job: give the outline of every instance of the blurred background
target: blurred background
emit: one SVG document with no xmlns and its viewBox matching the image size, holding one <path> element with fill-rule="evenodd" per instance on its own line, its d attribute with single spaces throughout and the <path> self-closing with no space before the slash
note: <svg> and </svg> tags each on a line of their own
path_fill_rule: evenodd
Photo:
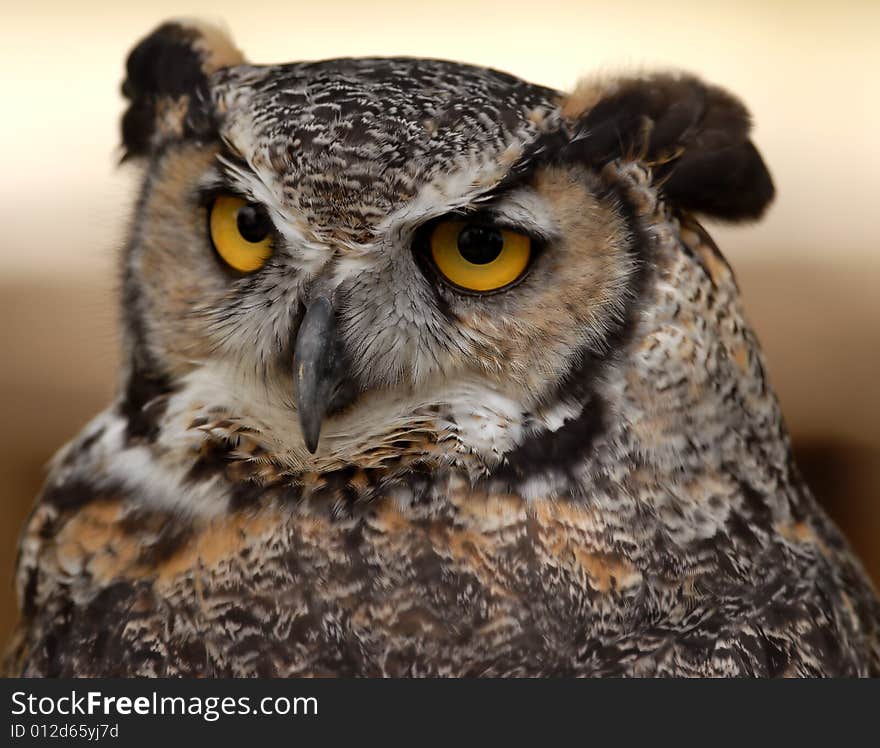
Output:
<svg viewBox="0 0 880 748">
<path fill-rule="evenodd" d="M 4 114 L 0 119 L 2 235 L 0 258 L 0 408 L 6 426 L 0 430 L 0 647 L 15 617 L 11 581 L 17 534 L 43 478 L 47 458 L 111 398 L 117 367 L 115 264 L 135 186 L 131 171 L 118 167 L 118 120 L 124 105 L 118 93 L 126 54 L 139 38 L 168 17 L 194 16 L 224 22 L 251 61 L 268 63 L 352 55 L 411 55 L 441 57 L 497 67 L 539 83 L 567 90 L 586 72 L 660 68 L 688 69 L 739 94 L 755 115 L 755 140 L 774 173 L 779 197 L 764 221 L 751 227 L 708 226 L 737 273 L 751 319 L 761 338 L 803 469 L 818 496 L 850 538 L 876 580 L 880 581 L 880 260 L 876 228 L 880 190 L 880 100 L 876 82 L 880 67 L 880 2 L 849 0 L 834 2 L 740 0 L 736 3 L 572 0 L 521 2 L 358 0 L 168 2 L 41 2 L 37 0 L 4 9 L 0 40 Z"/>
</svg>

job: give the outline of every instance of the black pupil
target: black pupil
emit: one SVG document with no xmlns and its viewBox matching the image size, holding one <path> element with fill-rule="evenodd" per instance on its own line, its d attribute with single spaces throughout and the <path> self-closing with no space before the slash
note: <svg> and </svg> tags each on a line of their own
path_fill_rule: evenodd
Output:
<svg viewBox="0 0 880 748">
<path fill-rule="evenodd" d="M 263 241 L 269 233 L 270 229 L 270 223 L 268 217 L 263 209 L 259 206 L 251 204 L 247 204 L 239 209 L 237 215 L 237 227 L 242 237 L 247 241 L 253 243 L 257 243 Z"/>
<path fill-rule="evenodd" d="M 480 265 L 490 263 L 498 257 L 503 248 L 504 241 L 501 231 L 497 228 L 475 225 L 468 225 L 463 228 L 458 237 L 458 249 L 463 258 L 471 263 Z"/>
</svg>

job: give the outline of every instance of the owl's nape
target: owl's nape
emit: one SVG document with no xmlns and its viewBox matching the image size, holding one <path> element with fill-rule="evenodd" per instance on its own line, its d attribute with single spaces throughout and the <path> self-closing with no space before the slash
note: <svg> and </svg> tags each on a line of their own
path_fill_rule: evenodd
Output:
<svg viewBox="0 0 880 748">
<path fill-rule="evenodd" d="M 23 535 L 16 579 L 23 618 L 9 664 L 14 675 L 187 676 L 757 676 L 880 675 L 880 604 L 863 570 L 800 478 L 757 340 L 746 321 L 731 270 L 694 214 L 735 221 L 758 218 L 773 196 L 772 180 L 749 136 L 749 115 L 737 99 L 690 76 L 595 79 L 566 95 L 494 70 L 438 60 L 365 58 L 250 66 L 227 38 L 210 28 L 169 22 L 138 43 L 128 59 L 122 131 L 126 160 L 140 168 L 142 183 L 123 257 L 124 383 L 116 400 L 60 452 Z"/>
</svg>

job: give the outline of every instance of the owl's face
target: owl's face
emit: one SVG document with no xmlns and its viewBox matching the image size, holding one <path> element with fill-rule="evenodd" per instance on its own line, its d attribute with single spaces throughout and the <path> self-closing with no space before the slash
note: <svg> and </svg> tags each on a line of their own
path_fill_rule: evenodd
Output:
<svg viewBox="0 0 880 748">
<path fill-rule="evenodd" d="M 131 363 L 128 400 L 147 402 L 138 389 L 187 394 L 181 415 L 209 412 L 235 420 L 259 436 L 271 457 L 294 469 L 319 469 L 345 465 L 377 466 L 405 455 L 490 469 L 531 439 L 585 417 L 595 385 L 613 386 L 601 364 L 626 358 L 621 342 L 645 310 L 651 236 L 638 199 L 738 218 L 760 213 L 773 191 L 759 158 L 747 138 L 747 117 L 735 101 L 688 78 L 587 85 L 571 98 L 487 69 L 439 61 L 362 59 L 263 67 L 245 66 L 232 46 L 214 33 L 168 24 L 143 42 L 131 56 L 125 92 L 133 102 L 122 126 L 127 153 L 146 167 L 125 264 L 126 316 Z M 618 176 L 635 170 L 642 199 Z M 699 129 L 708 121 L 714 140 Z"/>
</svg>

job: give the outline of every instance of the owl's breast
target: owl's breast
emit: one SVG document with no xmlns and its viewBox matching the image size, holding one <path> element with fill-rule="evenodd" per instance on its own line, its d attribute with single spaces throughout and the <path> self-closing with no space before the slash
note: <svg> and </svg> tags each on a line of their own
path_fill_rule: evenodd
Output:
<svg viewBox="0 0 880 748">
<path fill-rule="evenodd" d="M 643 580 L 634 562 L 602 543 L 596 519 L 586 509 L 547 501 L 527 504 L 517 497 L 459 494 L 438 506 L 406 512 L 383 498 L 358 515 L 343 519 L 273 503 L 208 519 L 137 508 L 121 496 L 102 496 L 66 516 L 48 504 L 39 505 L 31 520 L 24 546 L 46 538 L 22 585 L 25 610 L 37 616 L 31 630 L 63 624 L 63 649 L 73 653 L 65 668 L 81 674 L 349 675 L 574 673 L 576 654 L 594 640 L 621 635 Z M 38 651 L 32 667 L 41 671 Z"/>
<path fill-rule="evenodd" d="M 529 499 L 450 484 L 444 496 L 407 504 L 398 496 L 382 496 L 342 516 L 318 505 L 269 499 L 211 517 L 182 515 L 179 510 L 146 509 L 123 494 L 99 490 L 77 506 L 41 501 L 33 514 L 22 543 L 18 583 L 24 620 L 12 662 L 12 672 L 28 675 L 90 676 L 401 676 L 698 674 L 850 674 L 868 672 L 880 649 L 863 607 L 872 599 L 843 557 L 836 557 L 821 521 L 777 534 L 769 545 L 741 548 L 736 536 L 718 536 L 683 553 L 676 552 L 668 536 L 635 537 L 633 518 L 614 522 L 614 508 L 571 500 Z"/>
</svg>

